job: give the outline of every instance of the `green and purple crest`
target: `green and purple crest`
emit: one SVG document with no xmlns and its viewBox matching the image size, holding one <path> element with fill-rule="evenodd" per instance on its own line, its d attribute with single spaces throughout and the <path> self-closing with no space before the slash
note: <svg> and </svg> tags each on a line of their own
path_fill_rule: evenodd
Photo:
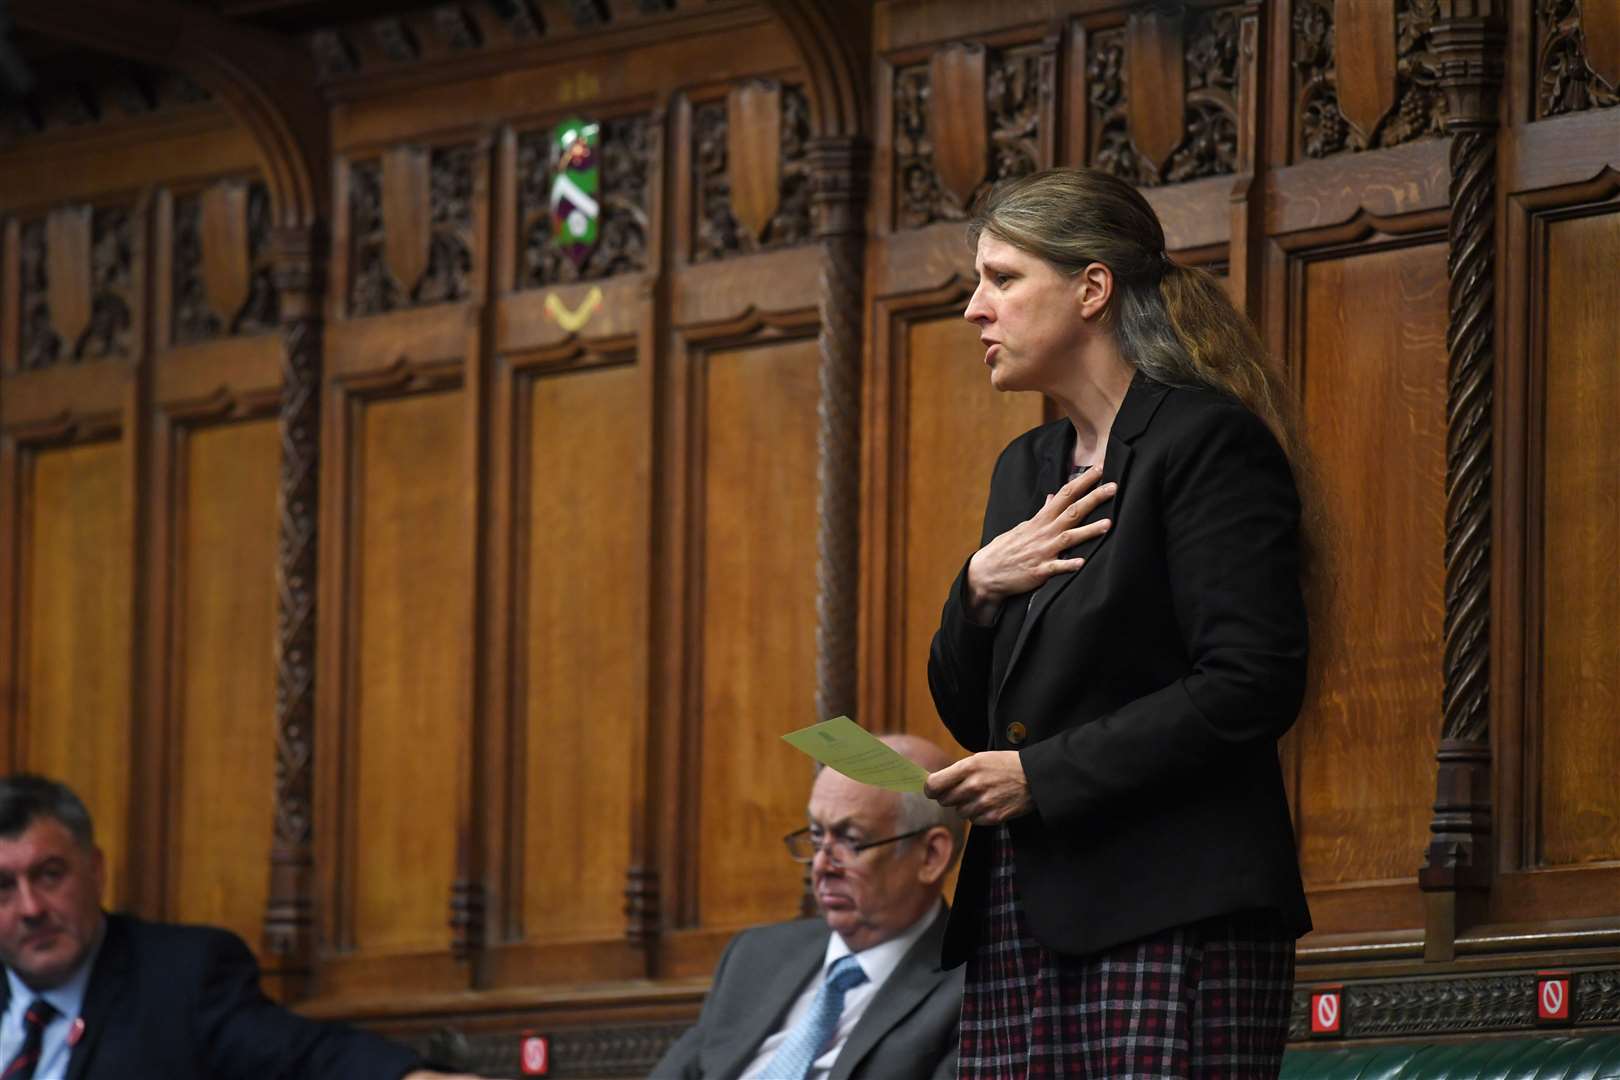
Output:
<svg viewBox="0 0 1620 1080">
<path fill-rule="evenodd" d="M 557 126 L 552 135 L 553 178 L 550 193 L 550 206 L 553 229 L 552 243 L 563 250 L 577 266 L 582 264 L 597 244 L 600 209 L 599 199 L 599 124 L 571 117 Z"/>
</svg>

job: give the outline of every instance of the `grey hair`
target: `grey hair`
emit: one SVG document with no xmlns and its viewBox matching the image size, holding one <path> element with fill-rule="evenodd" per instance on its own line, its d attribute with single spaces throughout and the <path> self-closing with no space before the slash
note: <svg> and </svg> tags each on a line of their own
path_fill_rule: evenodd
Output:
<svg viewBox="0 0 1620 1080">
<path fill-rule="evenodd" d="M 64 826 L 83 849 L 94 848 L 94 833 L 91 815 L 81 799 L 64 784 L 38 775 L 22 773 L 0 779 L 0 837 L 11 839 L 21 834 L 36 820 L 42 818 L 54 819 Z"/>
<path fill-rule="evenodd" d="M 946 807 L 919 792 L 905 792 L 900 794 L 900 801 L 896 816 L 897 831 L 906 833 L 940 827 L 946 828 L 950 833 L 952 844 L 950 864 L 954 863 L 963 851 L 965 835 L 965 821 L 955 809 Z"/>
</svg>

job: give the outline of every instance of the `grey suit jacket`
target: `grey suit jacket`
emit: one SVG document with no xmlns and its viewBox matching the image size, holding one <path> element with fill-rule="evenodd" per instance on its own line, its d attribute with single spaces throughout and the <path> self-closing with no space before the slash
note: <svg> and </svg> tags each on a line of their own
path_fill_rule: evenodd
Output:
<svg viewBox="0 0 1620 1080">
<path fill-rule="evenodd" d="M 749 929 L 733 939 L 722 956 L 697 1024 L 677 1041 L 653 1070 L 652 1077 L 670 1080 L 733 1080 L 750 1063 L 764 1039 L 777 1029 L 790 1006 L 822 964 L 830 931 L 819 918 Z M 963 969 L 941 971 L 939 960 L 946 918 L 944 906 L 873 998 L 839 1055 L 827 1080 L 947 1080 L 956 1076 Z"/>
</svg>

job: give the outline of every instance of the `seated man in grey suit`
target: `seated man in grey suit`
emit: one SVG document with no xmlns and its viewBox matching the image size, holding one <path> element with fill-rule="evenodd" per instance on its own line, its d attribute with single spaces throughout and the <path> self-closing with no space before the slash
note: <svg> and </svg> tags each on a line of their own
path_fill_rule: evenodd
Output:
<svg viewBox="0 0 1620 1080">
<path fill-rule="evenodd" d="M 651 1075 L 684 1080 L 894 1080 L 955 1077 L 963 969 L 940 971 L 940 945 L 946 919 L 941 887 L 962 846 L 962 819 L 918 793 L 903 795 L 859 784 L 829 769 L 820 770 L 807 807 L 808 826 L 786 837 L 791 856 L 811 866 L 811 883 L 824 917 L 759 927 L 737 935 L 723 954 L 697 1024 L 670 1049 Z M 933 773 L 950 763 L 950 756 L 919 737 L 886 735 L 882 740 Z"/>
</svg>

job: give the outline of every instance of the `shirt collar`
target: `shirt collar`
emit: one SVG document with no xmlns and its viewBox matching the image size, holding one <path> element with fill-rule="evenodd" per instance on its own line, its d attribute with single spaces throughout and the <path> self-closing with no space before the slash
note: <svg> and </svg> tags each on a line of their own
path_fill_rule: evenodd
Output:
<svg viewBox="0 0 1620 1080">
<path fill-rule="evenodd" d="M 42 991 L 37 991 L 29 987 L 8 967 L 5 971 L 13 1001 L 22 1002 L 24 1008 L 36 998 L 42 998 L 53 1006 L 61 1017 L 72 1019 L 80 1016 L 89 980 L 99 953 L 106 940 L 106 919 L 103 915 L 102 929 L 98 941 L 68 980 L 57 987 Z"/>
<path fill-rule="evenodd" d="M 939 904 L 928 909 L 923 916 L 895 937 L 854 954 L 869 983 L 874 989 L 882 984 L 894 971 L 911 948 L 924 934 L 938 913 Z M 852 951 L 839 933 L 831 933 L 829 939 L 823 965 L 823 972 L 843 956 L 852 955 Z"/>
</svg>

